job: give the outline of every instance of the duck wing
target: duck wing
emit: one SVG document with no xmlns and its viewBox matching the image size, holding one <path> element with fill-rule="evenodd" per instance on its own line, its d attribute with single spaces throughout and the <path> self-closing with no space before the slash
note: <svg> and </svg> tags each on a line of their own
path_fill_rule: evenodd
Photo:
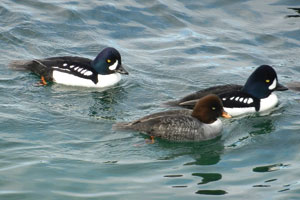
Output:
<svg viewBox="0 0 300 200">
<path fill-rule="evenodd" d="M 212 138 L 205 134 L 203 123 L 191 116 L 183 115 L 169 115 L 167 116 L 159 116 L 146 119 L 142 118 L 131 123 L 123 124 L 123 129 L 139 131 L 148 135 L 164 139 L 172 141 L 203 141 Z"/>
<path fill-rule="evenodd" d="M 189 109 L 193 109 L 197 101 L 201 98 L 209 94 L 214 94 L 220 96 L 221 94 L 228 93 L 241 90 L 243 86 L 241 85 L 232 84 L 229 84 L 225 85 L 221 85 L 208 88 L 204 89 L 188 95 L 184 97 L 179 100 L 175 101 L 170 101 L 164 104 L 171 106 L 179 106 L 184 107 Z"/>
<path fill-rule="evenodd" d="M 44 76 L 46 80 L 48 80 L 52 81 L 53 77 L 52 76 L 52 72 L 55 70 L 61 71 L 67 73 L 73 74 L 82 78 L 91 78 L 91 76 L 95 76 L 95 74 L 94 70 L 91 66 L 91 60 L 86 58 L 80 57 L 64 56 L 66 57 L 54 57 L 42 59 L 26 60 L 14 61 L 9 64 L 10 68 L 17 70 L 27 70 L 32 71 L 32 72 L 41 76 Z"/>
</svg>

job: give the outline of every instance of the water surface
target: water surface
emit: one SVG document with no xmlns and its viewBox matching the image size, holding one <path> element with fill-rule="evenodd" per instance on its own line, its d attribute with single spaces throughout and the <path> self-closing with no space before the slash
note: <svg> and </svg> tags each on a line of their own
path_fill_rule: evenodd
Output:
<svg viewBox="0 0 300 200">
<path fill-rule="evenodd" d="M 132 1 L 88 1 L 2 0 L 0 4 L 0 54 L 0 103 L 0 199 L 7 199 L 213 199 L 298 199 L 300 194 L 300 102 L 300 93 L 292 90 L 278 93 L 281 104 L 267 115 L 256 115 L 224 121 L 224 129 L 222 138 L 200 143 L 173 143 L 159 140 L 154 144 L 145 144 L 146 137 L 138 133 L 114 131 L 110 128 L 116 121 L 129 121 L 150 113 L 168 109 L 160 106 L 163 102 L 180 98 L 187 94 L 212 85 L 230 83 L 244 84 L 250 73 L 260 64 L 274 65 L 282 84 L 292 83 L 300 79 L 300 12 L 300 2 L 296 0 L 238 1 L 234 0 L 214 1 Z M 119 50 L 130 76 L 126 77 L 116 86 L 103 90 L 70 87 L 54 84 L 44 87 L 36 87 L 39 78 L 33 74 L 8 70 L 8 64 L 11 60 L 40 58 L 65 55 L 82 56 L 93 59 L 102 48 L 112 46 Z"/>
</svg>

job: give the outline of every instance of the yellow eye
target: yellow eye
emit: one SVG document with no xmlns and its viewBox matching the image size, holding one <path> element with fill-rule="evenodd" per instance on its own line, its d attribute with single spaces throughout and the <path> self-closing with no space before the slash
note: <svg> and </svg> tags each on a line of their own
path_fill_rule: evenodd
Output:
<svg viewBox="0 0 300 200">
<path fill-rule="evenodd" d="M 210 109 L 215 110 L 216 110 L 216 107 L 213 107 Z"/>
<path fill-rule="evenodd" d="M 105 60 L 108 62 L 106 63 L 111 63 L 111 60 L 109 59 Z"/>
<path fill-rule="evenodd" d="M 269 83 L 271 81 L 268 79 L 264 82 Z"/>
</svg>

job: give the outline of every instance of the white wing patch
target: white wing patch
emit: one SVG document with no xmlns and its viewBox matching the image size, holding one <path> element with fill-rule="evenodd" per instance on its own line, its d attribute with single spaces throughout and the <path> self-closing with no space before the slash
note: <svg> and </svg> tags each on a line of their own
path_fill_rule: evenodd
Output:
<svg viewBox="0 0 300 200">
<path fill-rule="evenodd" d="M 253 103 L 253 99 L 251 98 L 249 98 L 247 104 L 249 104 Z"/>
<path fill-rule="evenodd" d="M 226 101 L 226 98 L 221 99 L 224 101 Z"/>
<path fill-rule="evenodd" d="M 89 76 L 93 74 L 91 71 L 85 71 L 87 72 L 83 73 L 84 74 L 82 75 Z"/>
<path fill-rule="evenodd" d="M 116 61 L 113 65 L 109 66 L 109 69 L 112 71 L 116 69 L 118 65 L 118 60 L 116 60 Z"/>
<path fill-rule="evenodd" d="M 79 67 L 81 66 L 77 66 L 73 69 L 79 73 L 83 74 L 81 75 L 89 76 L 93 74 L 93 72 L 89 71 L 86 69 Z"/>
<path fill-rule="evenodd" d="M 268 88 L 270 90 L 272 90 L 276 88 L 277 82 L 276 78 L 275 78 L 272 83 Z"/>
<path fill-rule="evenodd" d="M 242 97 L 238 100 L 241 102 L 245 99 Z"/>
<path fill-rule="evenodd" d="M 53 69 L 59 69 L 65 71 L 70 71 L 70 70 L 66 68 L 62 68 L 57 66 L 52 66 Z"/>
<path fill-rule="evenodd" d="M 230 100 L 232 100 L 236 97 L 231 97 Z"/>
<path fill-rule="evenodd" d="M 237 97 L 236 96 L 235 101 L 238 101 L 239 99 L 239 97 Z"/>
<path fill-rule="evenodd" d="M 246 103 L 248 100 L 249 99 L 245 98 L 243 103 Z"/>
<path fill-rule="evenodd" d="M 68 67 L 70 68 L 64 68 L 67 67 L 69 64 L 67 63 L 63 63 L 63 67 L 56 66 L 52 66 L 53 69 L 58 69 L 63 72 L 63 71 L 70 72 L 72 71 L 69 69 L 72 69 L 77 72 L 85 76 L 89 76 L 93 75 L 93 72 L 88 70 L 88 69 L 83 68 L 79 66 L 71 65 Z M 57 75 L 57 72 L 56 73 Z"/>
</svg>

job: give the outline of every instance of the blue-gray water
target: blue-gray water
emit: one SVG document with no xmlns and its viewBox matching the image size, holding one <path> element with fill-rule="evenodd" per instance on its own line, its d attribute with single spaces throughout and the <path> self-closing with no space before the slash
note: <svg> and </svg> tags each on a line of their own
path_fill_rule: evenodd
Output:
<svg viewBox="0 0 300 200">
<path fill-rule="evenodd" d="M 180 98 L 187 94 L 212 85 L 230 83 L 243 84 L 251 72 L 260 64 L 273 65 L 283 85 L 300 79 L 300 25 L 299 0 L 255 0 L 251 1 L 227 0 L 181 1 L 159 0 L 92 1 L 0 0 L 0 92 L 0 199 L 10 200 L 23 199 L 200 199 L 300 199 L 300 93 L 291 90 L 279 93 L 280 105 L 267 116 L 252 116 L 224 121 L 223 138 L 201 143 L 173 143 L 159 140 L 152 144 L 146 144 L 144 136 L 138 133 L 114 131 L 110 128 L 116 121 L 129 121 L 150 113 L 168 109 L 160 106 L 163 102 Z M 93 89 L 68 87 L 56 84 L 43 87 L 35 87 L 40 78 L 30 73 L 12 71 L 7 67 L 10 60 L 72 55 L 93 58 L 106 46 L 113 46 L 120 51 L 125 65 L 130 74 L 114 87 L 104 91 Z"/>
</svg>

